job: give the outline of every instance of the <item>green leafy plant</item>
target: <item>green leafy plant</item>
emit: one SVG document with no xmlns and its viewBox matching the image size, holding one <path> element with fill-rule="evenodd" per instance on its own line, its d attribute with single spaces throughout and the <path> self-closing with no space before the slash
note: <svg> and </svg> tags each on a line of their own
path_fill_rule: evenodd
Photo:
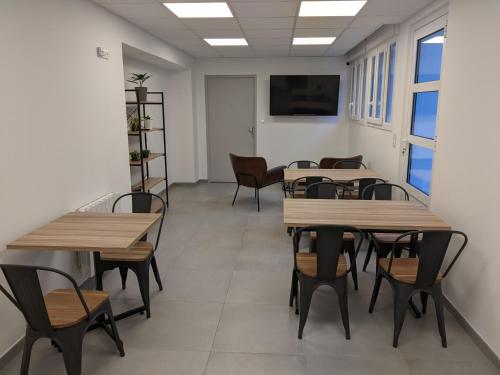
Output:
<svg viewBox="0 0 500 375">
<path fill-rule="evenodd" d="M 145 149 L 143 150 L 142 151 L 142 157 L 144 158 L 148 158 L 151 152 L 149 149 Z"/>
<path fill-rule="evenodd" d="M 142 87 L 144 82 L 150 78 L 152 76 L 147 73 L 140 74 L 136 73 L 131 73 L 131 75 L 129 79 L 126 81 L 137 84 L 141 87 Z"/>
<path fill-rule="evenodd" d="M 145 118 L 143 119 L 147 120 L 151 120 L 152 118 L 148 115 L 147 115 L 143 117 Z"/>
<path fill-rule="evenodd" d="M 135 150 L 131 152 L 130 153 L 130 160 L 133 161 L 138 161 L 140 160 L 140 156 L 141 156 L 140 152 L 136 150 Z"/>
<path fill-rule="evenodd" d="M 137 116 L 132 116 L 134 117 L 129 118 L 129 125 L 130 131 L 135 132 L 140 130 L 140 122 Z"/>
</svg>

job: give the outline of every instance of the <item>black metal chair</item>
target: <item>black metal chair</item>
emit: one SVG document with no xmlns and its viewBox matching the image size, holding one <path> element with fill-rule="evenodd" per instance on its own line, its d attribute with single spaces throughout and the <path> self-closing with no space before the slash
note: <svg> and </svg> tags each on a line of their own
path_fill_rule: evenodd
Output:
<svg viewBox="0 0 500 375">
<path fill-rule="evenodd" d="M 307 177 L 302 177 L 295 180 L 291 183 L 291 188 L 290 193 L 292 198 L 305 198 L 305 189 L 312 184 L 320 182 L 328 182 L 333 183 L 333 180 L 331 178 L 323 176 L 309 176 Z"/>
<path fill-rule="evenodd" d="M 340 199 L 362 199 L 361 193 L 367 186 L 382 183 L 386 183 L 386 181 L 382 179 L 378 178 L 361 178 L 357 179 L 354 179 L 341 184 L 342 191 L 340 195 Z M 366 196 L 371 196 L 368 192 Z"/>
<path fill-rule="evenodd" d="M 96 287 L 99 291 L 103 289 L 103 275 L 105 271 L 112 270 L 119 267 L 122 283 L 122 288 L 125 290 L 128 271 L 130 269 L 136 274 L 138 281 L 141 295 L 146 311 L 147 319 L 151 316 L 150 308 L 149 287 L 149 268 L 151 267 L 160 290 L 164 290 L 162 284 L 155 256 L 155 251 L 157 250 L 162 229 L 166 208 L 165 201 L 159 196 L 153 193 L 141 192 L 134 192 L 125 194 L 117 198 L 113 205 L 112 210 L 114 213 L 117 204 L 122 199 L 130 196 L 132 199 L 132 212 L 137 213 L 150 213 L 152 205 L 153 199 L 157 199 L 161 203 L 160 208 L 161 218 L 155 243 L 147 242 L 147 234 L 131 248 L 121 253 L 104 253 L 94 252 L 94 261 L 96 281 Z"/>
<path fill-rule="evenodd" d="M 288 168 L 292 168 L 295 166 L 299 169 L 310 169 L 314 167 L 319 167 L 319 165 L 317 162 L 309 160 L 298 160 L 290 163 L 287 167 Z"/>
<path fill-rule="evenodd" d="M 333 166 L 333 169 L 359 169 L 364 168 L 362 169 L 367 169 L 366 165 L 361 161 L 359 160 L 354 160 L 346 159 L 344 160 L 340 160 L 336 162 Z"/>
<path fill-rule="evenodd" d="M 384 182 L 385 183 L 374 184 L 366 186 L 361 192 L 361 199 L 368 200 L 402 200 L 409 201 L 409 194 L 402 186 Z M 390 250 L 396 238 L 401 235 L 398 233 L 372 233 L 371 238 L 363 266 L 363 270 L 365 272 L 375 246 L 375 241 L 377 244 L 377 258 L 386 257 Z M 410 245 L 410 240 L 407 238 L 400 241 L 395 255 L 400 255 L 402 250 Z"/>
<path fill-rule="evenodd" d="M 313 294 L 316 288 L 323 285 L 328 285 L 334 288 L 338 296 L 342 319 L 345 330 L 346 339 L 350 339 L 348 308 L 347 274 L 351 271 L 352 263 L 348 266 L 346 259 L 342 254 L 344 250 L 344 235 L 346 231 L 352 233 L 356 232 L 360 234 L 356 254 L 362 242 L 362 232 L 357 228 L 345 226 L 331 226 L 315 226 L 298 229 L 295 233 L 293 240 L 294 260 L 294 269 L 292 275 L 292 280 L 290 296 L 290 307 L 296 300 L 296 313 L 300 313 L 298 338 L 301 339 L 308 314 Z M 316 253 L 305 253 L 299 252 L 299 246 L 302 233 L 307 231 L 314 231 L 317 235 Z"/>
<path fill-rule="evenodd" d="M 68 274 L 52 268 L 44 267 L 4 264 L 0 266 L 10 287 L 12 294 L 0 285 L 0 290 L 14 305 L 23 315 L 27 324 L 20 375 L 28 375 L 31 353 L 33 345 L 39 338 L 49 338 L 62 352 L 67 374 L 72 375 L 81 375 L 82 347 L 84 335 L 91 324 L 97 321 L 114 341 L 121 356 L 125 355 L 123 345 L 115 324 L 108 293 L 100 291 L 80 290 L 75 280 Z M 73 289 L 57 289 L 43 295 L 38 274 L 38 271 L 51 272 L 62 276 L 72 284 Z M 111 329 L 105 324 L 110 323 Z M 103 319 L 106 314 L 108 319 Z"/>
<path fill-rule="evenodd" d="M 400 333 L 403 325 L 408 304 L 413 295 L 420 292 L 422 303 L 422 314 L 426 313 L 428 295 L 432 296 L 435 305 L 439 331 L 443 348 L 447 347 L 447 343 L 443 309 L 442 283 L 445 278 L 466 246 L 468 241 L 466 234 L 460 231 L 442 230 L 415 231 L 402 234 L 395 240 L 389 258 L 380 258 L 377 263 L 377 275 L 368 312 L 372 313 L 376 302 L 380 287 L 383 278 L 387 279 L 394 291 L 394 325 L 393 346 L 397 347 Z M 399 242 L 406 237 L 413 238 L 421 236 L 421 241 L 416 248 L 418 258 L 395 258 L 395 251 Z M 458 251 L 444 272 L 440 273 L 447 250 L 454 235 L 462 238 L 463 242 Z"/>
<path fill-rule="evenodd" d="M 305 192 L 306 199 L 338 199 L 338 188 L 336 184 L 332 182 L 317 182 L 319 183 L 314 183 L 308 186 Z M 349 232 L 344 232 L 344 240 L 343 244 L 344 250 L 349 255 L 352 272 L 351 271 L 355 289 L 358 290 L 358 280 L 356 260 L 357 255 L 355 251 L 355 236 Z M 312 231 L 309 233 L 310 239 L 310 252 L 316 252 L 316 233 Z"/>
</svg>

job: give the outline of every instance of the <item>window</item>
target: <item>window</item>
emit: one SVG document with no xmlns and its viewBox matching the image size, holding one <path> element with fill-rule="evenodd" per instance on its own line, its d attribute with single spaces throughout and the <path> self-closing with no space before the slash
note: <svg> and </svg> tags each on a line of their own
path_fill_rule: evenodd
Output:
<svg viewBox="0 0 500 375">
<path fill-rule="evenodd" d="M 385 116 L 384 123 L 390 124 L 392 120 L 392 105 L 394 86 L 394 74 L 396 54 L 396 43 L 391 43 L 389 50 L 389 64 L 388 69 L 387 90 L 386 103 Z"/>
<path fill-rule="evenodd" d="M 396 42 L 389 42 L 370 51 L 353 63 L 350 102 L 350 112 L 351 118 L 360 121 L 378 125 L 390 125 L 392 114 L 392 100 L 393 96 L 396 46 Z"/>
<path fill-rule="evenodd" d="M 408 99 L 411 111 L 406 132 L 408 147 L 404 149 L 405 155 L 404 165 L 406 169 L 405 182 L 409 190 L 424 201 L 428 200 L 431 193 L 433 161 L 436 143 L 436 127 L 437 121 L 442 57 L 445 38 L 445 20 L 442 18 L 414 32 L 414 55 L 412 80 Z"/>
</svg>

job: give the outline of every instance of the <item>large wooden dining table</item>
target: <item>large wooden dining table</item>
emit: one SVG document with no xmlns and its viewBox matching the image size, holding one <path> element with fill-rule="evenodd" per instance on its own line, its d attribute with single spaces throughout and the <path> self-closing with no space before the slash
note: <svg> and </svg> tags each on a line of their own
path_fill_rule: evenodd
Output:
<svg viewBox="0 0 500 375">
<path fill-rule="evenodd" d="M 362 178 L 377 178 L 384 179 L 381 175 L 374 171 L 369 169 L 325 169 L 313 168 L 309 169 L 289 168 L 284 169 L 284 178 L 285 182 L 292 182 L 301 178 L 319 176 L 327 177 L 336 182 L 345 182 Z"/>
<path fill-rule="evenodd" d="M 160 219 L 161 215 L 156 213 L 107 213 L 71 212 L 7 244 L 7 250 L 56 251 L 119 252 L 123 252 L 130 248 L 146 234 L 156 222 Z M 145 305 L 121 313 L 115 316 L 115 320 L 120 320 L 132 315 L 145 312 Z M 99 324 L 90 328 L 92 329 L 102 324 Z"/>
</svg>

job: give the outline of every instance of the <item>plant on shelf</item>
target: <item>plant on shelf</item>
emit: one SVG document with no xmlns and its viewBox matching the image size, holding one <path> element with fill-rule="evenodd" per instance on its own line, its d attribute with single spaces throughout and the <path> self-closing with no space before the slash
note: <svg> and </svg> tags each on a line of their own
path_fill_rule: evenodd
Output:
<svg viewBox="0 0 500 375">
<path fill-rule="evenodd" d="M 145 115 L 147 116 L 144 116 L 144 129 L 149 130 L 153 129 L 152 128 L 152 124 L 151 122 L 152 118 L 149 115 Z"/>
<path fill-rule="evenodd" d="M 140 85 L 139 86 L 135 88 L 139 102 L 146 102 L 147 100 L 147 87 L 143 87 L 144 82 L 150 78 L 152 76 L 147 73 L 131 73 L 131 74 L 130 78 L 126 81 L 133 83 Z"/>
<path fill-rule="evenodd" d="M 149 149 L 146 149 L 142 150 L 142 157 L 144 158 L 148 158 L 150 155 L 151 151 Z"/>
<path fill-rule="evenodd" d="M 130 153 L 130 160 L 133 161 L 139 161 L 141 159 L 141 155 L 139 151 L 135 150 L 131 152 Z"/>
<path fill-rule="evenodd" d="M 131 116 L 128 121 L 129 126 L 129 130 L 132 132 L 138 132 L 140 129 L 140 122 L 138 117 L 136 116 Z"/>
</svg>

